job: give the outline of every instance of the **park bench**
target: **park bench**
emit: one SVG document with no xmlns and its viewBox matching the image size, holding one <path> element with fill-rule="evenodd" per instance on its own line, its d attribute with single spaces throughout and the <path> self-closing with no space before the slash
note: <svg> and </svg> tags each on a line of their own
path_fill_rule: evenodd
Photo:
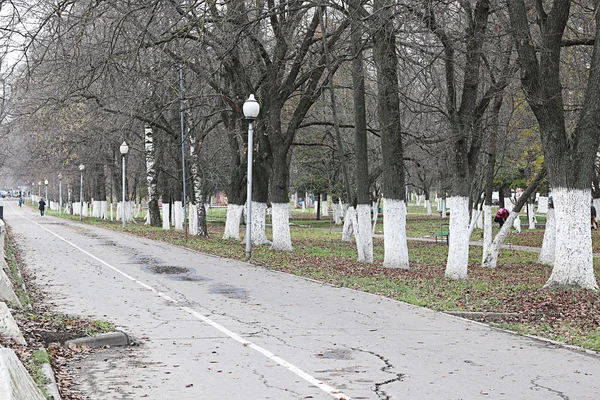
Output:
<svg viewBox="0 0 600 400">
<path fill-rule="evenodd" d="M 445 241 L 448 246 L 449 244 L 449 223 L 447 219 L 442 218 L 441 219 L 442 215 L 440 211 L 440 224 L 439 229 L 438 231 L 433 233 L 436 243 L 439 241 L 442 243 Z"/>
<path fill-rule="evenodd" d="M 434 233 L 434 237 L 437 244 L 438 240 L 443 243 L 444 239 L 445 239 L 447 245 L 449 245 L 449 232 L 436 232 L 438 233 Z"/>
</svg>

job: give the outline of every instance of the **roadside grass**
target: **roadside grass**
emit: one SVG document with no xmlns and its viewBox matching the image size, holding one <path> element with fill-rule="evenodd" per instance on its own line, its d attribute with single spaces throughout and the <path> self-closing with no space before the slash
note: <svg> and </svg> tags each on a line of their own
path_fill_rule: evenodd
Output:
<svg viewBox="0 0 600 400">
<path fill-rule="evenodd" d="M 42 366 L 47 363 L 50 364 L 50 359 L 47 352 L 44 348 L 40 348 L 40 349 L 32 351 L 28 360 L 27 368 L 30 372 L 32 378 L 46 399 L 52 400 L 53 398 L 49 392 L 46 386 L 49 382 L 48 378 L 45 375 L 42 370 Z"/>
<path fill-rule="evenodd" d="M 24 308 L 28 308 L 31 307 L 31 299 L 24 287 L 24 281 L 19 269 L 17 261 L 17 255 L 16 250 L 9 239 L 9 235 L 6 235 L 4 244 L 5 254 L 5 259 L 9 268 L 9 277 L 13 285 L 14 292 Z"/>
<path fill-rule="evenodd" d="M 472 246 L 469 258 L 469 279 L 462 281 L 451 281 L 444 278 L 448 247 L 444 244 L 427 242 L 409 241 L 410 271 L 383 268 L 383 238 L 374 237 L 374 263 L 370 265 L 357 263 L 354 243 L 342 243 L 338 226 L 335 230 L 329 226 L 309 229 L 295 225 L 298 220 L 293 219 L 291 230 L 294 252 L 273 252 L 266 246 L 254 247 L 252 253 L 253 264 L 345 287 L 376 294 L 441 311 L 467 311 L 505 313 L 506 317 L 500 322 L 496 319 L 489 321 L 483 316 L 480 320 L 498 324 L 515 331 L 542 336 L 600 351 L 600 293 L 586 290 L 547 291 L 541 288 L 551 274 L 552 268 L 537 263 L 538 253 L 512 250 L 501 250 L 497 269 L 481 268 L 482 248 Z M 220 223 L 209 225 L 210 238 L 202 239 L 190 236 L 186 239 L 184 232 L 150 227 L 139 223 L 127 225 L 125 232 L 186 247 L 208 254 L 241 260 L 245 260 L 244 228 L 240 229 L 242 240 L 223 240 L 224 225 Z M 438 227 L 442 218 L 408 214 L 407 231 L 421 238 Z M 520 234 L 511 234 L 507 241 L 512 244 L 540 247 L 543 236 L 543 229 L 525 230 Z M 87 222 L 121 231 L 120 223 L 83 218 Z M 595 259 L 595 275 L 600 281 L 600 260 Z M 593 232 L 594 249 L 598 245 L 598 232 Z M 307 224 L 313 226 L 316 220 L 307 220 Z M 266 237 L 272 237 L 269 227 Z"/>
</svg>

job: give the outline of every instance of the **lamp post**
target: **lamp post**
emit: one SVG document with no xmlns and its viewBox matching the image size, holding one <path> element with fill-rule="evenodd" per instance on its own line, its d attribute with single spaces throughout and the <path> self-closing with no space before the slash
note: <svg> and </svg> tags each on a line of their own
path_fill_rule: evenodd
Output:
<svg viewBox="0 0 600 400">
<path fill-rule="evenodd" d="M 125 156 L 127 155 L 129 148 L 125 141 L 124 141 L 120 147 L 120 151 L 122 156 L 122 226 L 124 230 L 126 226 L 126 214 L 125 210 L 126 192 L 126 167 Z"/>
<path fill-rule="evenodd" d="M 47 202 L 48 200 L 48 190 L 47 192 L 48 186 L 48 181 L 46 178 L 44 182 L 45 186 L 45 198 Z"/>
<path fill-rule="evenodd" d="M 62 213 L 62 174 L 59 173 L 58 177 L 59 179 L 59 215 L 63 214 Z"/>
<path fill-rule="evenodd" d="M 85 168 L 84 164 L 82 164 L 79 166 L 80 174 L 80 221 L 82 221 L 83 207 L 83 172 Z"/>
<path fill-rule="evenodd" d="M 253 123 L 260 111 L 260 106 L 252 94 L 250 94 L 248 99 L 243 106 L 243 111 L 245 118 L 249 123 L 248 132 L 247 155 L 248 153 L 247 170 L 247 206 L 246 219 L 247 217 L 246 226 L 246 259 L 250 259 L 251 255 L 251 226 L 252 220 L 251 216 L 252 200 L 252 180 L 253 136 Z"/>
</svg>

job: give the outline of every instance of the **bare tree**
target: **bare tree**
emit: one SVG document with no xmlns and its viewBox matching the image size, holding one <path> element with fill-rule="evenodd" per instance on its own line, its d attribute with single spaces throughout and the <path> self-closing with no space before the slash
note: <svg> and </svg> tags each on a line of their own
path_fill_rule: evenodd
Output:
<svg viewBox="0 0 600 400">
<path fill-rule="evenodd" d="M 595 18 L 595 40 L 589 66 L 589 75 L 581 111 L 574 124 L 569 124 L 565 117 L 564 95 L 561 83 L 561 53 L 565 31 L 571 12 L 572 2 L 568 0 L 555 0 L 550 3 L 551 9 L 546 13 L 547 6 L 542 2 L 535 2 L 536 23 L 539 34 L 534 35 L 528 16 L 535 10 L 526 6 L 524 0 L 508 0 L 512 27 L 522 72 L 521 81 L 530 106 L 539 123 L 543 149 L 553 196 L 557 234 L 554 269 L 545 287 L 561 287 L 570 286 L 595 289 L 597 285 L 594 274 L 589 220 L 591 195 L 590 185 L 593 175 L 594 160 L 600 141 L 600 15 L 596 1 L 592 12 Z"/>
</svg>

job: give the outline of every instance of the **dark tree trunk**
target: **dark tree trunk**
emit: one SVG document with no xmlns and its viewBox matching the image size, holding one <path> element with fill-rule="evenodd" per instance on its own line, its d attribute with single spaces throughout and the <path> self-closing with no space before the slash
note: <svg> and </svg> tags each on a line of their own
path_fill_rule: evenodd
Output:
<svg viewBox="0 0 600 400">
<path fill-rule="evenodd" d="M 366 114 L 364 74 L 364 64 L 362 52 L 362 28 L 358 23 L 352 25 L 352 39 L 354 46 L 354 51 L 356 55 L 352 63 L 352 76 L 353 86 L 355 133 L 355 155 L 356 161 L 355 176 L 357 188 L 357 205 L 368 205 L 370 201 L 368 173 L 368 146 L 367 137 Z"/>
<path fill-rule="evenodd" d="M 600 52 L 600 14 L 597 3 L 595 13 L 595 40 L 583 104 L 574 128 L 566 128 L 561 71 L 561 52 L 562 40 L 570 15 L 571 0 L 554 0 L 550 12 L 545 13 L 543 1 L 537 4 L 536 11 L 541 34 L 533 38 L 529 26 L 530 11 L 523 0 L 508 0 L 509 12 L 522 73 L 521 82 L 530 106 L 539 124 L 541 140 L 548 172 L 548 178 L 552 188 L 557 228 L 568 229 L 569 235 L 556 235 L 556 256 L 553 271 L 545 287 L 578 287 L 596 289 L 597 285 L 594 273 L 589 216 L 590 185 L 593 175 L 593 164 L 600 140 Z"/>
<path fill-rule="evenodd" d="M 398 65 L 394 27 L 392 21 L 392 12 L 393 2 L 389 0 L 376 0 L 374 4 L 376 19 L 376 31 L 373 38 L 374 50 L 374 59 L 377 67 L 378 109 L 378 118 L 381 134 L 381 141 L 383 164 L 383 191 L 386 201 L 386 210 L 384 214 L 385 237 L 384 244 L 384 267 L 409 269 L 408 249 L 406 239 L 405 219 L 406 203 L 406 191 L 401 128 L 400 103 L 398 93 Z M 378 213 L 377 201 L 373 212 Z"/>
<path fill-rule="evenodd" d="M 316 220 L 320 220 L 321 218 L 321 194 L 317 192 L 316 197 L 317 201 L 317 205 Z"/>
</svg>

